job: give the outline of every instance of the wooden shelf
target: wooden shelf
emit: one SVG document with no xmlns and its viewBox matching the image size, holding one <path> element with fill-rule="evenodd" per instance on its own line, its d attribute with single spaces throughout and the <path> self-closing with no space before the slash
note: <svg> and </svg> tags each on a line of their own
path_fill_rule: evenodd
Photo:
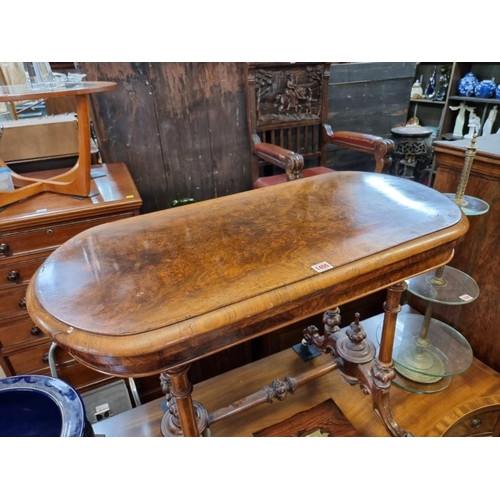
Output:
<svg viewBox="0 0 500 500">
<path fill-rule="evenodd" d="M 457 96 L 451 96 L 450 95 L 449 100 L 457 101 L 461 101 L 474 102 L 488 104 L 496 104 L 500 105 L 500 99 L 492 98 L 488 99 L 471 97 Z"/>
<path fill-rule="evenodd" d="M 446 101 L 440 101 L 428 99 L 419 99 L 411 98 L 410 101 L 411 103 L 420 104 L 420 103 L 427 104 L 433 104 L 437 105 L 444 106 L 445 102 Z"/>
</svg>

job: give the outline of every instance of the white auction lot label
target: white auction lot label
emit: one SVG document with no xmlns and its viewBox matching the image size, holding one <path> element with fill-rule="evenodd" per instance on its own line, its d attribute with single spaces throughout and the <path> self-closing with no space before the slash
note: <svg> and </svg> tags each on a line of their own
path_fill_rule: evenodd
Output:
<svg viewBox="0 0 500 500">
<path fill-rule="evenodd" d="M 333 269 L 333 266 L 327 262 L 326 263 L 325 261 L 320 263 L 312 265 L 311 268 L 320 273 L 328 270 Z"/>
</svg>

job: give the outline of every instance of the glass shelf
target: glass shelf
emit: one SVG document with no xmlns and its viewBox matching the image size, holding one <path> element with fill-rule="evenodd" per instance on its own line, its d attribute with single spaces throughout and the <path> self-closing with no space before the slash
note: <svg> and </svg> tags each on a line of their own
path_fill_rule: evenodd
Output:
<svg viewBox="0 0 500 500">
<path fill-rule="evenodd" d="M 444 266 L 443 279 L 442 284 L 436 284 L 432 281 L 436 273 L 436 269 L 407 280 L 409 292 L 427 301 L 449 305 L 462 305 L 474 301 L 479 296 L 479 287 L 473 278 L 459 270 L 449 266 Z"/>
<path fill-rule="evenodd" d="M 418 384 L 431 385 L 432 392 L 437 392 L 447 387 L 449 382 L 441 380 L 465 372 L 470 366 L 473 359 L 472 349 L 466 339 L 457 331 L 448 325 L 436 319 L 431 319 L 426 337 L 422 339 L 421 332 L 424 318 L 421 314 L 408 313 L 399 315 L 397 319 L 395 337 L 392 357 L 395 365 L 396 372 L 406 379 Z M 378 342 L 380 343 L 383 322 L 378 326 L 376 334 Z M 427 390 L 422 387 L 420 391 Z"/>
<path fill-rule="evenodd" d="M 489 208 L 490 208 L 488 203 L 478 198 L 473 197 L 468 195 L 463 195 L 463 200 L 467 203 L 464 205 L 458 205 L 467 216 L 481 215 L 488 212 Z M 456 194 L 450 193 L 442 193 L 454 202 Z"/>
<path fill-rule="evenodd" d="M 440 381 L 433 383 L 419 383 L 407 378 L 396 372 L 396 376 L 394 380 L 393 379 L 393 384 L 407 391 L 419 394 L 431 394 L 443 391 L 451 384 L 452 377 L 443 377 Z"/>
</svg>

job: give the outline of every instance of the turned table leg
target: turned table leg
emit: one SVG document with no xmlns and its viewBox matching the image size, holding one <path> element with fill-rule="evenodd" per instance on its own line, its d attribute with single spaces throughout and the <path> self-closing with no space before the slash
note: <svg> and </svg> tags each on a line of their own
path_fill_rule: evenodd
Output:
<svg viewBox="0 0 500 500">
<path fill-rule="evenodd" d="M 173 436 L 196 437 L 206 434 L 208 422 L 208 414 L 204 407 L 200 404 L 191 400 L 192 386 L 187 375 L 190 365 L 186 365 L 180 367 L 171 369 L 164 372 L 170 380 L 170 398 L 169 409 L 163 417 L 161 425 L 161 431 L 164 436 Z"/>
<path fill-rule="evenodd" d="M 389 287 L 387 294 L 387 299 L 384 305 L 384 320 L 378 357 L 373 362 L 371 368 L 371 373 L 374 386 L 372 389 L 372 395 L 374 408 L 389 431 L 394 436 L 411 436 L 412 434 L 403 430 L 395 420 L 390 407 L 389 392 L 391 386 L 391 382 L 396 376 L 392 357 L 392 353 L 395 335 L 397 316 L 401 309 L 400 302 L 402 293 L 407 289 L 407 284 L 403 282 Z"/>
<path fill-rule="evenodd" d="M 383 364 L 392 364 L 392 354 L 396 328 L 397 315 L 401 310 L 400 302 L 402 293 L 408 288 L 406 282 L 401 282 L 403 283 L 396 284 L 388 288 L 386 301 L 383 306 L 384 310 L 384 320 L 381 338 L 379 355 L 378 358 L 379 362 Z"/>
</svg>

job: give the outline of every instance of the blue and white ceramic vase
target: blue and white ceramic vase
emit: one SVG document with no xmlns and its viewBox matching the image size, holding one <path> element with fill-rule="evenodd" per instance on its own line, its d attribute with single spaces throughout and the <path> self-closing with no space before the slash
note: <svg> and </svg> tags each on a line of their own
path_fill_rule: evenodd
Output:
<svg viewBox="0 0 500 500">
<path fill-rule="evenodd" d="M 484 80 L 480 82 L 476 85 L 474 89 L 475 97 L 480 98 L 487 99 L 491 98 L 495 95 L 496 87 L 497 87 L 494 77 L 490 80 Z"/>
<path fill-rule="evenodd" d="M 497 99 L 500 99 L 500 84 L 499 84 L 496 89 L 496 94 L 495 94 Z"/>
<path fill-rule="evenodd" d="M 474 91 L 475 87 L 479 82 L 476 76 L 472 72 L 468 72 L 459 82 L 458 91 L 459 96 L 470 97 L 474 97 Z"/>
</svg>

